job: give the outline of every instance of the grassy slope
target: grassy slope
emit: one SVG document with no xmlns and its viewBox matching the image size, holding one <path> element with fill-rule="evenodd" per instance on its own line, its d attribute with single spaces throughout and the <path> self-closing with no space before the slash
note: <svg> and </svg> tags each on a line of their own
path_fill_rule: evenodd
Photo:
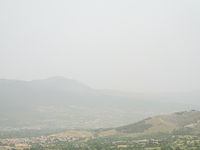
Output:
<svg viewBox="0 0 200 150">
<path fill-rule="evenodd" d="M 144 124 L 147 124 L 152 126 L 148 128 L 148 129 L 141 132 L 140 131 L 142 130 L 138 130 L 138 132 L 131 133 L 123 132 L 125 129 L 126 126 L 129 131 L 130 125 L 124 126 L 123 125 L 123 130 L 119 131 L 118 129 L 120 128 L 110 129 L 112 130 L 103 131 L 98 133 L 99 137 L 115 136 L 120 137 L 136 137 L 142 135 L 150 134 L 158 132 L 172 132 L 175 128 L 175 130 L 180 128 L 175 126 L 169 125 L 167 124 L 160 119 L 160 116 L 155 116 L 157 117 L 154 117 L 150 119 L 144 120 Z M 137 124 L 136 122 L 135 124 Z M 133 123 L 132 125 L 134 125 Z"/>
<path fill-rule="evenodd" d="M 75 136 L 79 136 L 84 135 L 87 137 L 95 137 L 95 134 L 99 136 L 97 137 L 106 137 L 110 136 L 125 137 L 137 137 L 137 136 L 149 134 L 159 132 L 171 132 L 175 129 L 178 129 L 179 127 L 174 126 L 166 124 L 166 123 L 161 120 L 159 116 L 157 116 L 150 119 L 146 120 L 143 121 L 144 124 L 151 125 L 148 129 L 141 132 L 141 130 L 135 131 L 134 132 L 134 133 L 123 132 L 126 128 L 126 126 L 128 131 L 130 127 L 130 126 L 134 126 L 136 124 L 137 126 L 137 123 L 125 126 L 123 126 L 123 130 L 119 130 L 121 131 L 117 130 L 122 127 L 108 130 L 97 130 L 96 132 L 90 131 L 68 131 L 56 134 L 50 135 L 53 136 L 60 137 Z"/>
<path fill-rule="evenodd" d="M 147 125 L 148 124 L 152 124 L 152 127 L 148 129 L 149 130 L 143 132 L 143 134 L 149 134 L 157 132 L 171 132 L 175 129 L 179 129 L 178 128 L 177 126 L 173 126 L 165 123 L 160 117 L 161 116 L 156 116 L 149 120 L 146 120 Z"/>
<path fill-rule="evenodd" d="M 184 112 L 178 112 L 173 114 L 167 115 L 165 115 L 161 116 L 161 119 L 168 124 L 174 125 L 175 126 L 184 127 L 186 125 L 190 125 L 188 124 L 196 123 L 199 119 L 200 121 L 200 111 L 193 111 L 195 110 L 187 112 L 186 111 Z"/>
</svg>

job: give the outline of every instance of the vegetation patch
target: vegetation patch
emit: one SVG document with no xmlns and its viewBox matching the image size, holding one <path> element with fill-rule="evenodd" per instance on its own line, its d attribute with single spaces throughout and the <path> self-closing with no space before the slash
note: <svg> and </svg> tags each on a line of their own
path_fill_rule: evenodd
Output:
<svg viewBox="0 0 200 150">
<path fill-rule="evenodd" d="M 120 131 L 124 133 L 139 133 L 144 132 L 144 131 L 149 129 L 152 125 L 153 124 L 147 124 L 144 122 L 148 119 L 145 119 L 145 120 L 132 124 L 116 128 L 116 131 Z"/>
</svg>

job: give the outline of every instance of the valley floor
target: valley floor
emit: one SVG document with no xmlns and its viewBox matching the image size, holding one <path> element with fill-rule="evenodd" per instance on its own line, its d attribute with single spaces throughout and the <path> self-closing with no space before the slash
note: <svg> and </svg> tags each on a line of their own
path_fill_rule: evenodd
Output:
<svg viewBox="0 0 200 150">
<path fill-rule="evenodd" d="M 200 148 L 200 137 L 196 136 L 186 135 L 166 136 L 165 138 L 157 139 L 153 138 L 149 139 L 134 139 L 130 138 L 118 139 L 114 137 L 106 138 L 92 138 L 92 137 L 88 139 L 82 135 L 83 136 L 75 137 L 71 136 L 66 138 L 46 137 L 41 136 L 41 137 L 28 138 L 18 139 L 1 139 L 0 142 L 0 149 L 3 150 L 19 150 L 17 149 L 24 150 L 78 150 L 178 150 L 182 149 L 187 150 L 199 150 Z"/>
</svg>

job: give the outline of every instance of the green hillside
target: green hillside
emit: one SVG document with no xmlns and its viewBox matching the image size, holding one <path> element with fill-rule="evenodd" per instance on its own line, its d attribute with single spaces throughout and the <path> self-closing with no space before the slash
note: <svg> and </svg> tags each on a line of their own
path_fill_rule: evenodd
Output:
<svg viewBox="0 0 200 150">
<path fill-rule="evenodd" d="M 122 138 L 127 137 L 133 137 L 131 138 L 138 137 L 147 137 L 157 135 L 169 135 L 167 134 L 174 135 L 195 135 L 200 134 L 200 121 L 198 120 L 200 116 L 200 111 L 199 111 L 191 110 L 193 111 L 188 111 L 173 113 L 174 114 L 156 116 L 151 118 L 148 118 L 141 121 L 135 123 L 115 128 L 99 129 L 91 131 L 88 131 L 91 135 L 92 138 L 96 138 L 99 137 L 103 138 L 108 137 Z M 66 135 L 63 133 L 61 133 L 57 136 Z M 81 131 L 76 131 L 79 132 Z"/>
<path fill-rule="evenodd" d="M 175 126 L 184 127 L 188 127 L 192 128 L 196 126 L 195 125 L 199 122 L 197 121 L 200 121 L 200 112 L 198 111 L 192 110 L 188 112 L 186 111 L 179 112 L 168 115 L 165 115 L 161 116 L 161 118 L 165 123 L 170 124 Z"/>
<path fill-rule="evenodd" d="M 143 131 L 150 129 L 148 128 L 152 127 L 152 124 L 148 124 L 144 121 L 151 119 L 152 118 L 149 118 L 138 122 L 134 124 L 130 124 L 130 125 L 119 127 L 114 130 L 125 133 L 140 133 L 145 132 Z"/>
</svg>

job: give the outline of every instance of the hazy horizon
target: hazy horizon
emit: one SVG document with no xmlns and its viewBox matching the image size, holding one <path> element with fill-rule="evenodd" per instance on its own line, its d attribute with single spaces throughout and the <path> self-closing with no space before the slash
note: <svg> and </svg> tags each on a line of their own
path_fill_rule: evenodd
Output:
<svg viewBox="0 0 200 150">
<path fill-rule="evenodd" d="M 37 79 L 44 79 L 55 76 L 61 76 L 79 81 L 95 89 L 108 89 L 132 92 L 183 92 L 200 90 L 200 32 L 200 1 L 196 0 L 192 1 L 181 0 L 171 1 L 173 0 L 163 1 L 156 0 L 150 1 L 133 1 L 129 0 L 125 1 L 65 1 L 24 1 L 21 0 L 17 1 L 0 1 L 0 16 L 1 20 L 0 29 L 0 78 L 7 79 L 13 79 L 29 81 Z"/>
</svg>

